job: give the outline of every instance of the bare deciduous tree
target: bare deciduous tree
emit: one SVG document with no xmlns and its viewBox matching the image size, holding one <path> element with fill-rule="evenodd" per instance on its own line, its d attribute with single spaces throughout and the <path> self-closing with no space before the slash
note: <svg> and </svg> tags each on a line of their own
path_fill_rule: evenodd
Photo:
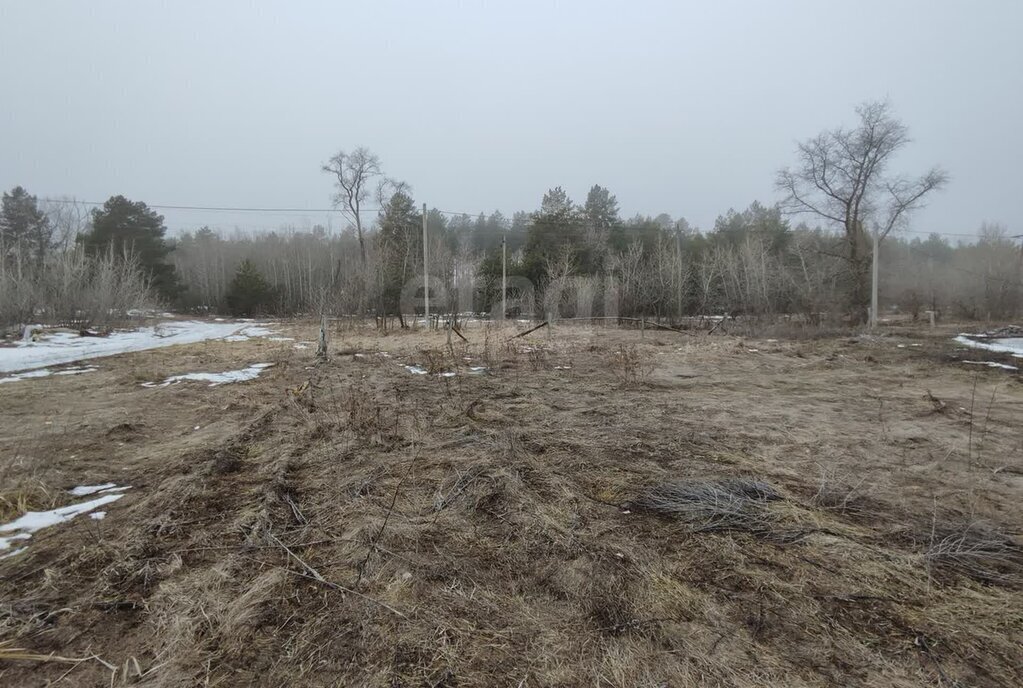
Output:
<svg viewBox="0 0 1023 688">
<path fill-rule="evenodd" d="M 362 265 L 366 266 L 367 256 L 361 216 L 362 206 L 370 197 L 373 190 L 371 180 L 382 175 L 379 157 L 364 147 L 358 147 L 350 153 L 339 151 L 321 169 L 335 176 L 337 190 L 334 197 L 334 204 L 344 216 L 354 224 L 359 242 Z"/>
<path fill-rule="evenodd" d="M 864 229 L 864 222 L 872 222 L 880 239 L 904 222 L 912 211 L 922 206 L 925 195 L 945 185 L 948 176 L 937 167 L 917 179 L 885 176 L 886 169 L 892 157 L 910 141 L 906 126 L 893 115 L 889 102 L 864 103 L 856 109 L 860 124 L 854 129 L 840 128 L 824 132 L 798 145 L 796 167 L 779 170 L 776 186 L 787 195 L 780 206 L 787 212 L 812 214 L 843 229 L 848 253 L 847 257 L 852 277 L 849 289 L 850 308 L 862 317 L 869 301 L 869 273 L 870 251 Z"/>
</svg>

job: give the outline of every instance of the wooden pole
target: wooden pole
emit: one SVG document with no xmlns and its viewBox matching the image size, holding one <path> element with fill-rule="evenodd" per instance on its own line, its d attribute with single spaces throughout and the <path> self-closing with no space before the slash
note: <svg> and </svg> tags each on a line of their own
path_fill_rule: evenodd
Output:
<svg viewBox="0 0 1023 688">
<path fill-rule="evenodd" d="M 877 227 L 872 233 L 873 252 L 872 261 L 872 287 L 871 298 L 870 329 L 876 328 L 878 319 L 878 286 L 879 264 L 879 240 Z"/>
<path fill-rule="evenodd" d="M 504 234 L 502 237 L 502 297 L 501 299 L 502 307 L 500 320 L 502 321 L 506 318 L 507 310 L 506 300 L 507 288 L 506 280 L 507 276 L 506 271 L 506 237 Z"/>
<path fill-rule="evenodd" d="M 427 329 L 430 328 L 429 284 L 428 249 L 427 212 L 427 206 L 424 201 L 422 208 L 423 251 L 424 271 L 424 310 Z"/>
<path fill-rule="evenodd" d="M 326 315 L 321 314 L 321 319 L 319 336 L 317 350 L 316 354 L 318 358 L 326 360 L 328 356 L 328 346 L 327 319 Z"/>
</svg>

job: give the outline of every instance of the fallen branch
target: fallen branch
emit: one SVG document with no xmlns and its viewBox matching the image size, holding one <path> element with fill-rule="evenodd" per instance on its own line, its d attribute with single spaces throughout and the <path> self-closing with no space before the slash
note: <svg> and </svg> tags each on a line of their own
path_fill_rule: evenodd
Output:
<svg viewBox="0 0 1023 688">
<path fill-rule="evenodd" d="M 268 536 L 289 555 L 293 559 L 305 569 L 306 573 L 299 572 L 289 569 L 285 569 L 294 574 L 311 579 L 329 588 L 339 591 L 352 594 L 380 606 L 397 615 L 408 620 L 408 616 L 383 602 L 357 591 L 325 579 L 322 575 L 285 545 L 281 540 L 271 533 Z"/>
<path fill-rule="evenodd" d="M 371 541 L 365 558 L 359 566 L 357 579 L 354 586 L 358 586 L 361 581 L 365 568 L 369 561 L 377 543 L 388 524 L 390 517 L 394 510 L 401 487 L 410 474 L 418 457 L 419 453 L 413 446 L 413 455 L 406 471 L 396 486 L 387 513 L 383 522 Z"/>
<path fill-rule="evenodd" d="M 514 339 L 522 337 L 542 328 L 549 325 L 549 321 L 545 321 L 540 324 L 524 332 L 515 335 L 509 338 L 505 341 L 510 341 Z"/>
<path fill-rule="evenodd" d="M 714 326 L 712 329 L 708 331 L 708 335 L 713 334 L 730 316 L 726 313 Z"/>
</svg>

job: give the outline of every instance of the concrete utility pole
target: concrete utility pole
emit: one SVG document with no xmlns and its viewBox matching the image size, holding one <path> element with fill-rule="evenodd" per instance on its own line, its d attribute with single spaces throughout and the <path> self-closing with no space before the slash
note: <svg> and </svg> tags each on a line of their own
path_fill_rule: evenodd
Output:
<svg viewBox="0 0 1023 688">
<path fill-rule="evenodd" d="M 507 290 L 506 281 L 506 235 L 502 235 L 502 305 L 501 318 L 502 322 L 506 317 L 507 312 L 506 299 Z"/>
<path fill-rule="evenodd" d="M 876 328 L 878 319 L 878 285 L 879 263 L 879 238 L 876 226 L 872 234 L 873 251 L 872 260 L 872 289 L 871 298 L 870 329 Z"/>
<path fill-rule="evenodd" d="M 681 222 L 676 221 L 676 243 L 677 285 L 678 315 L 681 320 L 683 308 L 683 282 L 682 278 L 683 272 L 682 262 L 681 233 Z"/>
<path fill-rule="evenodd" d="M 1020 246 L 1019 263 L 1017 273 L 1017 300 L 1016 309 L 1023 309 L 1023 287 L 1023 234 L 1011 236 L 1011 238 L 1020 239 Z"/>
<path fill-rule="evenodd" d="M 429 284 L 428 251 L 427 212 L 427 206 L 424 201 L 422 208 L 423 251 L 424 269 L 424 312 L 427 330 L 430 328 Z"/>
</svg>

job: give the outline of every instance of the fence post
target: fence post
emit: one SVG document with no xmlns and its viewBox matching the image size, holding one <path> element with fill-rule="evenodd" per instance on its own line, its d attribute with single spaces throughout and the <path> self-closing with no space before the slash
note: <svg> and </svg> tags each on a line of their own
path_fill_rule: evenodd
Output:
<svg viewBox="0 0 1023 688">
<path fill-rule="evenodd" d="M 328 359 L 328 348 L 327 317 L 321 314 L 320 330 L 316 354 L 317 358 L 324 360 Z"/>
</svg>

